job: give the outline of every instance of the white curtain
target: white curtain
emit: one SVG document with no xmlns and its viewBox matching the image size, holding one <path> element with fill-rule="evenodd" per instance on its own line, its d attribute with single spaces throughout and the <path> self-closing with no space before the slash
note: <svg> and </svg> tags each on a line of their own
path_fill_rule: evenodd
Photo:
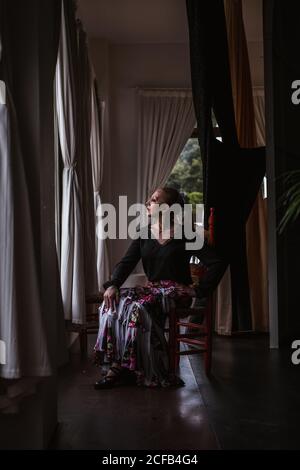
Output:
<svg viewBox="0 0 300 470">
<path fill-rule="evenodd" d="M 81 206 L 81 195 L 77 171 L 77 152 L 76 145 L 78 141 L 77 115 L 76 94 L 75 84 L 77 79 L 72 60 L 73 46 L 66 25 L 63 1 L 62 10 L 61 33 L 55 81 L 56 109 L 60 147 L 63 161 L 62 196 L 61 239 L 61 264 L 60 269 L 62 294 L 65 318 L 79 324 L 84 323 L 85 319 L 85 288 L 84 277 L 83 232 Z"/>
<path fill-rule="evenodd" d="M 41 377 L 51 375 L 52 371 L 49 358 L 46 335 L 43 323 L 35 248 L 33 242 L 33 234 L 28 189 L 19 138 L 16 115 L 9 91 L 3 81 L 1 85 L 2 91 L 0 106 L 0 221 L 0 340 L 1 344 L 0 371 L 0 377 L 7 379 L 18 379 L 24 377 Z M 0 408 L 7 406 L 0 399 Z M 25 388 L 21 385 L 23 392 Z"/>
<path fill-rule="evenodd" d="M 97 236 L 97 232 L 102 232 L 100 212 L 101 214 L 101 188 L 103 176 L 104 146 L 104 124 L 105 102 L 98 102 L 94 81 L 92 79 L 91 88 L 91 131 L 90 140 L 92 164 L 93 183 L 94 193 L 95 222 L 96 230 L 96 247 L 97 273 L 98 287 L 99 291 L 103 291 L 103 283 L 108 279 L 110 274 L 108 253 L 106 240 L 101 239 Z"/>
<path fill-rule="evenodd" d="M 191 135 L 196 123 L 193 104 L 192 92 L 188 90 L 152 90 L 138 89 L 139 109 L 138 148 L 138 167 L 137 198 L 139 203 L 144 203 L 146 199 L 156 188 L 165 184 L 186 142 Z"/>
</svg>

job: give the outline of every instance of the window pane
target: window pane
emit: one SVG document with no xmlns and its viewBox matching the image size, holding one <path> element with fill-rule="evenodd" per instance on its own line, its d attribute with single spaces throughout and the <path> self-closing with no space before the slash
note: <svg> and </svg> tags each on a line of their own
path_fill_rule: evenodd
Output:
<svg viewBox="0 0 300 470">
<path fill-rule="evenodd" d="M 182 192 L 186 195 L 187 202 L 194 204 L 203 202 L 203 176 L 202 163 L 199 144 L 197 138 L 189 138 L 181 154 L 178 159 L 166 184 L 167 186 L 171 186 Z"/>
</svg>

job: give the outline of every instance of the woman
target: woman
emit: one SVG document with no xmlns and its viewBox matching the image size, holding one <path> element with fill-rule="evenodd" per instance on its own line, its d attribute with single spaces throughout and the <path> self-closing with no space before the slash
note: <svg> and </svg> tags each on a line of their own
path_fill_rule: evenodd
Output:
<svg viewBox="0 0 300 470">
<path fill-rule="evenodd" d="M 132 242 L 126 254 L 114 268 L 111 280 L 104 283 L 104 299 L 99 311 L 99 330 L 95 348 L 96 354 L 104 354 L 111 365 L 105 377 L 94 384 L 96 389 L 109 388 L 120 383 L 135 382 L 142 385 L 155 386 L 184 385 L 180 378 L 169 375 L 168 348 L 164 333 L 164 326 L 170 307 L 174 305 L 189 306 L 193 297 L 206 297 L 217 285 L 225 270 L 225 265 L 217 256 L 214 250 L 206 244 L 199 250 L 186 250 L 186 238 L 174 238 L 174 222 L 172 218 L 167 240 L 163 231 L 161 212 L 156 209 L 163 203 L 169 206 L 178 203 L 183 206 L 184 202 L 179 192 L 173 188 L 165 187 L 157 189 L 146 203 L 148 215 L 151 221 L 143 230 L 148 231 Z M 134 288 L 120 288 L 141 258 L 148 281 L 145 286 L 138 286 Z M 194 254 L 207 268 L 207 274 L 196 289 L 191 287 L 192 281 L 190 273 L 190 259 Z"/>
</svg>

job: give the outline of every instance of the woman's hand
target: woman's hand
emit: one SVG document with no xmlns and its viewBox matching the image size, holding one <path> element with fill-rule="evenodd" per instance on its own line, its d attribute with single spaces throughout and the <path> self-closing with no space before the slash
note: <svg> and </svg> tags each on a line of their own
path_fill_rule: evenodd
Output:
<svg viewBox="0 0 300 470">
<path fill-rule="evenodd" d="M 106 307 L 109 308 L 114 308 L 114 304 L 118 305 L 119 301 L 119 289 L 115 286 L 109 286 L 105 291 L 103 295 L 104 302 Z"/>
</svg>

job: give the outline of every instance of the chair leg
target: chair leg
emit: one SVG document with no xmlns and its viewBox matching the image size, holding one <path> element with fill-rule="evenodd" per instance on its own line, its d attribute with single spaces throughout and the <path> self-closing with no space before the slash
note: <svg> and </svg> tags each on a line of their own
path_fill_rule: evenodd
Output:
<svg viewBox="0 0 300 470">
<path fill-rule="evenodd" d="M 177 340 L 177 337 L 180 333 L 180 327 L 181 326 L 177 325 L 177 319 L 175 316 L 175 333 L 176 331 L 175 338 L 175 370 L 178 370 L 180 361 L 180 354 L 179 356 L 180 348 L 180 344 Z"/>
<path fill-rule="evenodd" d="M 86 358 L 87 354 L 87 332 L 86 328 L 82 328 L 79 335 L 80 342 L 80 346 L 81 356 L 82 358 Z"/>
<path fill-rule="evenodd" d="M 212 356 L 212 302 L 211 297 L 208 302 L 206 317 L 206 336 L 205 347 L 206 351 L 204 354 L 204 362 L 206 375 L 209 376 L 211 372 Z"/>
<path fill-rule="evenodd" d="M 169 318 L 169 363 L 170 371 L 171 373 L 175 373 L 176 369 L 176 353 L 175 355 L 176 347 L 176 316 L 175 312 L 172 308 L 170 311 Z"/>
</svg>

